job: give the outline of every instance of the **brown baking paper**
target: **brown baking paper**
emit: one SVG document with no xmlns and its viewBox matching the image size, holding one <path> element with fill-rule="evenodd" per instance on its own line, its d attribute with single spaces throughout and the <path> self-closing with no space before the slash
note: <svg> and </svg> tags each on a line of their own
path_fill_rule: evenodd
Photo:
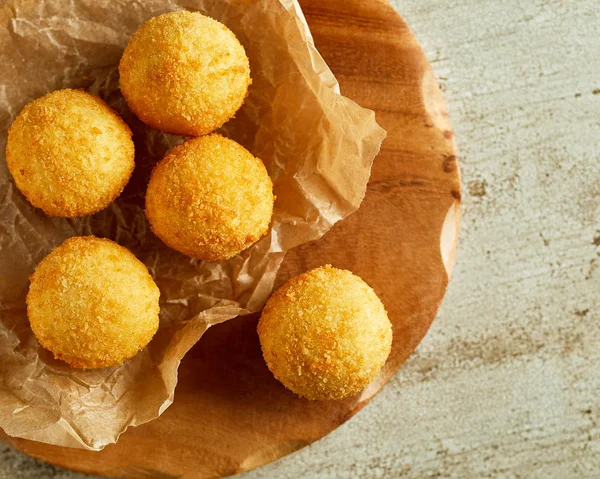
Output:
<svg viewBox="0 0 600 479">
<path fill-rule="evenodd" d="M 375 122 L 374 114 L 339 94 L 338 83 L 316 50 L 299 5 L 295 0 L 154 0 L 150 1 L 106 0 L 6 0 L 0 8 L 0 150 L 4 156 L 7 129 L 25 103 L 55 89 L 80 86 L 104 98 L 131 125 L 136 146 L 136 168 L 130 183 L 112 207 L 90 217 L 74 219 L 52 218 L 28 204 L 15 187 L 3 157 L 0 164 L 0 425 L 7 434 L 57 445 L 98 450 L 115 441 L 127 428 L 155 419 L 172 403 L 180 360 L 210 326 L 261 309 L 269 295 L 286 250 L 320 237 L 334 224 L 356 210 L 364 197 L 371 166 L 386 133 Z M 244 107 L 222 130 L 264 161 L 273 180 L 277 197 L 271 232 L 251 248 L 231 260 L 212 263 L 193 260 L 165 247 L 150 231 L 143 212 L 144 194 L 151 168 L 169 148 L 184 140 L 147 128 L 130 113 L 118 88 L 118 63 L 125 44 L 136 29 L 153 16 L 179 9 L 198 10 L 219 20 L 232 29 L 247 50 L 254 80 Z M 149 346 L 121 367 L 87 371 L 73 370 L 39 346 L 29 327 L 25 306 L 28 277 L 42 258 L 68 237 L 91 234 L 110 238 L 131 249 L 148 267 L 161 291 L 160 329 Z"/>
</svg>

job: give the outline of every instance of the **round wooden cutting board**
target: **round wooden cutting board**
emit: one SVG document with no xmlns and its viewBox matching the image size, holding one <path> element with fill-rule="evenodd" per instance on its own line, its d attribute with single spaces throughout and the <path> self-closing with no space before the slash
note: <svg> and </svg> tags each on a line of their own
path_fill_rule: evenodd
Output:
<svg viewBox="0 0 600 479">
<path fill-rule="evenodd" d="M 337 225 L 320 240 L 289 252 L 278 278 L 278 285 L 290 277 L 325 262 L 354 271 L 369 283 L 385 303 L 395 332 L 392 354 L 380 377 L 360 395 L 341 402 L 311 402 L 295 397 L 273 378 L 262 359 L 256 331 L 257 317 L 241 317 L 211 328 L 183 360 L 174 403 L 157 421 L 124 432 L 118 443 L 96 453 L 3 437 L 24 452 L 63 467 L 94 474 L 126 478 L 158 477 L 213 478 L 248 470 L 274 460 L 319 439 L 353 416 L 378 392 L 421 341 L 434 318 L 446 290 L 456 246 L 460 213 L 460 181 L 453 135 L 445 105 L 425 55 L 407 25 L 384 0 L 300 0 L 318 48 L 340 82 L 342 93 L 376 112 L 378 122 L 389 132 L 375 163 L 366 198 L 359 211 Z"/>
</svg>

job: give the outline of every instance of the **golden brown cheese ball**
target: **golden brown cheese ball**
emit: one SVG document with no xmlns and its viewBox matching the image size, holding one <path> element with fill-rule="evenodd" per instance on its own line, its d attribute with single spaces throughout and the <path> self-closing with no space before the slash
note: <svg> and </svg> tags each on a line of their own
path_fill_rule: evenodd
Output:
<svg viewBox="0 0 600 479">
<path fill-rule="evenodd" d="M 375 293 L 362 279 L 348 271 L 337 269 L 327 265 L 302 274 L 291 279 L 268 300 L 259 322 L 258 329 L 262 351 L 268 367 L 277 379 L 286 387 L 297 394 L 311 400 L 339 400 L 363 390 L 376 377 L 390 353 L 392 340 L 392 329 L 385 308 Z"/>
<path fill-rule="evenodd" d="M 249 247 L 267 233 L 273 210 L 274 199 L 272 182 L 262 161 L 257 158 L 236 142 L 216 134 L 192 139 L 170 150 L 153 170 L 146 195 L 146 215 L 153 231 L 166 245 L 186 255 L 204 260 L 212 261 L 229 258 Z"/>
<path fill-rule="evenodd" d="M 100 98 L 80 90 L 65 89 L 53 92 L 31 102 L 25 106 L 9 129 L 6 151 L 7 164 L 18 188 L 32 204 L 51 216 L 73 217 L 89 215 L 105 208 L 117 198 L 127 183 L 134 169 L 134 146 L 130 129 L 117 114 Z"/>
<path fill-rule="evenodd" d="M 42 346 L 52 352 L 54 356 L 77 368 L 99 368 L 118 365 L 135 355 L 148 344 L 158 329 L 159 321 L 159 290 L 145 266 L 127 249 L 110 240 L 88 236 L 69 238 L 44 258 L 30 278 L 31 282 L 27 298 L 27 312 L 32 330 Z"/>
<path fill-rule="evenodd" d="M 161 15 L 146 22 L 133 36 L 126 47 L 119 66 L 121 90 L 131 110 L 146 124 L 161 131 L 186 136 L 197 136 L 209 133 L 223 125 L 241 106 L 246 96 L 251 82 L 249 62 L 244 49 L 234 34 L 222 24 L 197 12 L 179 11 Z"/>
</svg>

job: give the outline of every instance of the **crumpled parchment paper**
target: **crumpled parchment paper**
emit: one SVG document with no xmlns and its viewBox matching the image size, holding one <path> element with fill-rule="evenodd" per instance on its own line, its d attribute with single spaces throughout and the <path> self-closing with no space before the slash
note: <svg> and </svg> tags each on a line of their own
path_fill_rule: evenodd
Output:
<svg viewBox="0 0 600 479">
<path fill-rule="evenodd" d="M 211 325 L 260 310 L 269 295 L 278 269 L 287 249 L 321 237 L 333 224 L 355 211 L 363 199 L 372 163 L 386 134 L 375 122 L 374 114 L 340 95 L 337 81 L 316 50 L 299 5 L 296 0 L 6 0 L 0 4 L 0 285 L 0 426 L 10 435 L 58 445 L 98 450 L 115 441 L 125 429 L 157 418 L 173 401 L 179 363 L 185 354 Z M 193 260 L 166 247 L 151 233 L 143 212 L 144 195 L 151 168 L 165 152 L 184 139 L 157 132 L 143 125 L 130 113 L 118 88 L 118 62 L 128 38 L 150 17 L 178 9 L 198 10 L 223 22 L 239 37 L 250 59 L 253 82 L 244 107 L 223 129 L 223 133 L 238 141 L 266 163 L 277 196 L 271 233 L 232 260 L 210 263 Z M 44 256 L 70 236 L 91 234 L 108 237 L 131 249 L 148 267 L 161 291 L 160 329 L 148 348 L 120 367 L 86 371 L 71 369 L 39 346 L 29 327 L 25 305 L 29 275 Z M 81 87 L 102 97 L 123 116 L 133 130 L 136 147 L 136 170 L 127 188 L 111 207 L 90 217 L 74 219 L 52 218 L 32 207 L 16 189 L 3 158 L 8 128 L 24 104 L 50 91 L 67 87 Z"/>
</svg>

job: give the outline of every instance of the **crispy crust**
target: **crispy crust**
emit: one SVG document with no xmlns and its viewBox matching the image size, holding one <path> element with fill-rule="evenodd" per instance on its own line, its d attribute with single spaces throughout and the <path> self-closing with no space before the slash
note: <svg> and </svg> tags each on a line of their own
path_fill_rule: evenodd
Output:
<svg viewBox="0 0 600 479">
<path fill-rule="evenodd" d="M 90 215 L 105 208 L 117 198 L 129 180 L 134 168 L 134 147 L 131 131 L 125 122 L 100 98 L 80 90 L 65 89 L 53 92 L 31 102 L 25 106 L 9 129 L 6 150 L 7 164 L 17 186 L 30 203 L 52 216 L 73 217 Z"/>
<path fill-rule="evenodd" d="M 209 261 L 229 258 L 249 247 L 268 232 L 274 205 L 273 186 L 264 164 L 239 144 L 218 134 L 192 139 L 170 150 L 153 170 L 146 195 L 146 214 L 153 232 L 168 246 L 189 256 Z"/>
<path fill-rule="evenodd" d="M 326 265 L 292 278 L 270 297 L 264 309 L 258 325 L 258 332 L 263 353 L 267 365 L 276 378 L 286 387 L 297 394 L 311 400 L 339 400 L 359 392 L 375 378 L 384 364 L 391 350 L 392 334 L 391 324 L 384 307 L 374 291 L 359 277 L 346 270 L 342 270 Z"/>
<path fill-rule="evenodd" d="M 54 356 L 77 368 L 98 368 L 118 365 L 135 355 L 148 344 L 158 329 L 159 319 L 159 291 L 147 269 L 129 250 L 109 240 L 88 236 L 68 239 L 44 258 L 30 278 L 31 282 L 27 298 L 27 312 L 32 330 L 42 346 L 52 352 Z"/>
<path fill-rule="evenodd" d="M 156 129 L 173 134 L 188 136 L 198 136 L 212 132 L 229 120 L 242 105 L 251 83 L 249 61 L 243 47 L 233 33 L 220 22 L 196 12 L 180 11 L 164 14 L 150 19 L 133 35 L 125 49 L 119 65 L 121 90 L 130 108 L 143 122 Z"/>
</svg>

